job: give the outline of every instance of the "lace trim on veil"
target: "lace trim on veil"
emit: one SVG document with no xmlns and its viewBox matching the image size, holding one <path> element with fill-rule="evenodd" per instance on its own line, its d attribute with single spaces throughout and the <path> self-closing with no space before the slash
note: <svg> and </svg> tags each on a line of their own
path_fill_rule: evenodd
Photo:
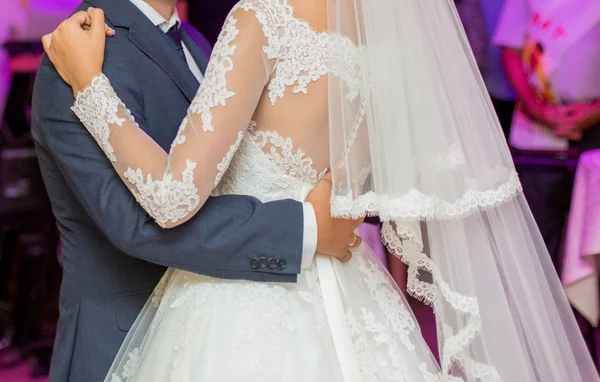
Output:
<svg viewBox="0 0 600 382">
<path fill-rule="evenodd" d="M 453 290 L 445 280 L 437 264 L 422 251 L 424 249 L 419 220 L 425 218 L 444 220 L 463 218 L 479 211 L 499 206 L 513 199 L 523 191 L 515 170 L 510 170 L 507 181 L 494 188 L 482 190 L 469 189 L 456 201 L 450 202 L 412 190 L 402 198 L 391 200 L 373 193 L 365 194 L 353 203 L 347 199 L 342 201 L 344 206 L 337 204 L 335 208 L 350 208 L 345 212 L 353 214 L 377 211 L 390 220 L 383 222 L 382 233 L 382 240 L 391 253 L 408 265 L 408 273 L 407 290 L 410 295 L 432 307 L 441 324 L 442 335 L 440 356 L 443 374 L 449 377 L 451 368 L 456 365 L 469 377 L 488 382 L 498 382 L 503 381 L 496 368 L 491 365 L 478 362 L 468 355 L 468 348 L 481 333 L 482 322 L 479 312 L 479 305 L 476 297 L 465 295 Z M 448 308 L 467 317 L 466 323 L 455 332 L 445 321 L 443 311 Z M 432 283 L 426 282 L 419 279 L 420 270 L 432 274 Z"/>
<path fill-rule="evenodd" d="M 503 381 L 497 370 L 491 365 L 480 363 L 471 358 L 468 354 L 468 349 L 480 333 L 482 324 L 479 312 L 479 305 L 476 297 L 467 296 L 452 290 L 451 286 L 444 280 L 439 268 L 435 262 L 423 253 L 423 247 L 420 229 L 418 222 L 395 222 L 385 221 L 382 228 L 382 238 L 389 251 L 408 265 L 408 273 L 407 290 L 410 295 L 432 307 L 441 323 L 442 337 L 440 356 L 443 375 L 448 376 L 453 365 L 460 367 L 467 375 L 480 381 L 493 382 Z M 457 313 L 468 316 L 466 324 L 455 333 L 450 326 L 444 320 L 442 312 L 447 305 Z M 433 282 L 429 283 L 419 280 L 419 271 L 425 271 L 433 275 Z"/>
<path fill-rule="evenodd" d="M 506 181 L 495 187 L 480 189 L 475 187 L 467 189 L 459 198 L 453 201 L 448 201 L 436 196 L 426 194 L 416 189 L 411 189 L 402 196 L 392 197 L 374 192 L 368 192 L 357 197 L 350 195 L 334 195 L 331 202 L 332 214 L 337 217 L 357 219 L 366 216 L 379 216 L 386 221 L 395 219 L 413 221 L 432 219 L 441 220 L 447 220 L 462 219 L 482 210 L 496 207 L 513 199 L 522 192 L 522 187 L 519 181 L 516 171 L 511 169 L 506 172 Z"/>
</svg>

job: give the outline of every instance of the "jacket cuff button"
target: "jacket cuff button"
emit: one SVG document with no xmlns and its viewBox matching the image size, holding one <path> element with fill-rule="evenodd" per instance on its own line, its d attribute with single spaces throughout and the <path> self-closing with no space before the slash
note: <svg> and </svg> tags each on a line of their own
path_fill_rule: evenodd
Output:
<svg viewBox="0 0 600 382">
<path fill-rule="evenodd" d="M 277 266 L 278 260 L 274 258 L 270 258 L 268 261 L 268 268 L 272 270 L 277 269 Z"/>
<path fill-rule="evenodd" d="M 286 260 L 282 259 L 279 259 L 277 262 L 277 269 L 280 270 L 284 270 L 286 268 L 287 264 Z"/>
</svg>

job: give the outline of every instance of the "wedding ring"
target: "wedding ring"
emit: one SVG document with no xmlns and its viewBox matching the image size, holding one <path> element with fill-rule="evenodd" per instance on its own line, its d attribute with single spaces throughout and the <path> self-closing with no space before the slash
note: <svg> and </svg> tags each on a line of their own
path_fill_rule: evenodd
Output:
<svg viewBox="0 0 600 382">
<path fill-rule="evenodd" d="M 347 248 L 354 248 L 361 244 L 361 239 L 358 235 L 354 235 L 354 238 L 351 244 L 348 245 Z"/>
</svg>

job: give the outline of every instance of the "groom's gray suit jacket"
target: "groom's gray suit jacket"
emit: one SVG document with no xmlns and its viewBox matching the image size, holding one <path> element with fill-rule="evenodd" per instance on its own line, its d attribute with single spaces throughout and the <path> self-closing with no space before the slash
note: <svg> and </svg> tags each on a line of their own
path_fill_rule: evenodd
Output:
<svg viewBox="0 0 600 382">
<path fill-rule="evenodd" d="M 301 203 L 289 200 L 263 204 L 253 198 L 244 196 L 227 196 L 212 198 L 192 220 L 177 228 L 165 231 L 156 225 L 136 202 L 98 146 L 70 109 L 74 101 L 71 88 L 62 81 L 48 59 L 44 58 L 38 73 L 34 90 L 32 127 L 43 175 L 60 231 L 63 251 L 63 277 L 60 300 L 60 317 L 50 377 L 51 382 L 95 382 L 103 380 L 121 343 L 147 298 L 168 266 L 220 278 L 281 282 L 294 282 L 301 266 L 303 215 Z M 118 94 L 147 133 L 167 151 L 198 87 L 198 82 L 163 33 L 127 0 L 89 0 L 78 8 L 84 10 L 91 6 L 104 9 L 108 23 L 117 31 L 107 42 L 104 70 Z M 200 33 L 186 25 L 183 39 L 201 69 L 206 67 L 206 52 L 210 49 Z M 286 260 L 285 269 L 253 268 L 261 257 Z"/>
</svg>

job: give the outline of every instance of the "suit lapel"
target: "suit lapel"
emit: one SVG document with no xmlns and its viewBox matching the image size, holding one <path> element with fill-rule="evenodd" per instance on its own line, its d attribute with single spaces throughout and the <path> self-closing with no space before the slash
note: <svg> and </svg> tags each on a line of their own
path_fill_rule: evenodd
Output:
<svg viewBox="0 0 600 382">
<path fill-rule="evenodd" d="M 191 102 L 195 95 L 199 84 L 197 80 L 191 72 L 185 62 L 177 57 L 178 54 L 165 38 L 167 38 L 160 29 L 148 22 L 147 25 L 140 25 L 132 24 L 129 33 L 129 39 L 134 44 L 151 59 L 166 72 L 173 81 L 188 99 Z"/>
<path fill-rule="evenodd" d="M 114 27 L 128 29 L 128 39 L 147 56 L 163 69 L 185 96 L 191 102 L 195 95 L 199 85 L 197 80 L 183 61 L 177 57 L 177 53 L 160 29 L 154 25 L 141 11 L 127 0 L 86 0 L 89 4 L 103 9 L 108 20 Z"/>
</svg>

